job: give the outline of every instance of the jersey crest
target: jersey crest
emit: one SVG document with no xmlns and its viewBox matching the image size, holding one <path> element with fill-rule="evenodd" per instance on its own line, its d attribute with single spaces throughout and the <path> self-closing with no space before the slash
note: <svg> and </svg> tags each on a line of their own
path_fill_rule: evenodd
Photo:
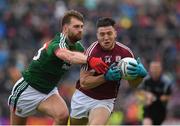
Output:
<svg viewBox="0 0 180 126">
<path fill-rule="evenodd" d="M 111 63 L 112 54 L 111 56 L 109 56 L 108 55 L 104 57 L 105 63 Z"/>
</svg>

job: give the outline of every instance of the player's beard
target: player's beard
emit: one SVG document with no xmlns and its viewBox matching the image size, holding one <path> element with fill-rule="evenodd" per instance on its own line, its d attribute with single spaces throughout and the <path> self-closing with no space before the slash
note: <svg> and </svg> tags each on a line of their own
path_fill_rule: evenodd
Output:
<svg viewBox="0 0 180 126">
<path fill-rule="evenodd" d="M 68 37 L 71 43 L 75 43 L 80 40 L 82 39 L 82 34 L 81 33 L 75 34 L 71 33 L 71 35 L 70 33 Z"/>
</svg>

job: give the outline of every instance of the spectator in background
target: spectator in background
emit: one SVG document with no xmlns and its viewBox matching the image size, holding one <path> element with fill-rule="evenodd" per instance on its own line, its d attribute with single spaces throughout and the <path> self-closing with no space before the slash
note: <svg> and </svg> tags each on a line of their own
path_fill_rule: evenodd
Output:
<svg viewBox="0 0 180 126">
<path fill-rule="evenodd" d="M 176 61 L 176 68 L 175 66 L 176 70 L 175 68 L 176 72 L 176 77 L 175 84 L 173 85 L 171 98 L 168 103 L 167 108 L 167 117 L 165 121 L 164 120 L 163 125 L 178 125 L 176 124 L 180 125 L 180 99 L 179 101 L 180 95 L 180 58 L 179 61 Z"/>
<path fill-rule="evenodd" d="M 144 107 L 144 115 L 143 124 L 146 125 L 160 125 L 164 120 L 166 116 L 166 110 L 167 102 L 169 99 L 171 92 L 171 85 L 167 83 L 167 82 L 163 77 L 162 65 L 160 61 L 153 61 L 150 63 L 149 70 L 149 74 L 150 74 L 149 78 L 146 79 L 142 85 L 141 85 L 147 99 L 146 105 Z"/>
</svg>

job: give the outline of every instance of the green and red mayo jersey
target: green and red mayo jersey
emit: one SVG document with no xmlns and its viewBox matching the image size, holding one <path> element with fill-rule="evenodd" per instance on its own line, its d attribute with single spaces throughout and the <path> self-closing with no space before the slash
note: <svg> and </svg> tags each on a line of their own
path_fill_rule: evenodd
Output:
<svg viewBox="0 0 180 126">
<path fill-rule="evenodd" d="M 134 57 L 134 55 L 130 49 L 126 46 L 120 43 L 121 42 L 116 42 L 114 47 L 113 50 L 107 51 L 102 49 L 102 48 L 98 42 L 97 40 L 96 42 L 92 43 L 90 47 L 86 50 L 86 55 L 94 57 L 101 57 L 104 62 L 105 62 L 109 67 L 112 63 L 117 62 L 121 59 L 127 57 Z M 99 100 L 115 98 L 117 97 L 118 90 L 120 85 L 120 81 L 108 81 L 103 84 L 100 85 L 94 88 L 90 89 L 84 89 L 80 86 L 80 82 L 78 79 L 76 86 L 76 88 L 88 96 Z M 92 70 L 92 69 L 88 64 L 84 64 L 83 66 L 82 64 L 82 69 L 86 71 Z M 95 76 L 99 74 L 95 73 Z"/>
<path fill-rule="evenodd" d="M 43 93 L 49 93 L 57 84 L 62 77 L 69 69 L 71 65 L 63 60 L 57 57 L 54 52 L 55 52 L 56 49 L 60 48 L 67 49 L 73 51 L 84 52 L 84 48 L 80 42 L 78 41 L 74 44 L 70 44 L 65 35 L 61 33 L 57 33 L 55 37 L 49 42 L 44 44 L 43 47 L 38 50 L 38 54 L 37 55 L 33 57 L 33 59 L 30 64 L 28 68 L 22 72 L 22 75 L 24 78 L 29 84 L 31 86 L 37 90 Z"/>
</svg>

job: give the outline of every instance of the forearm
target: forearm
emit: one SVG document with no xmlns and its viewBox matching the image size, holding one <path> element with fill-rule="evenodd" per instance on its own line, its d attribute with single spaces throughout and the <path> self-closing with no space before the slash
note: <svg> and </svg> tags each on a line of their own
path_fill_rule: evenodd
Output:
<svg viewBox="0 0 180 126">
<path fill-rule="evenodd" d="M 83 64 L 87 63 L 87 56 L 82 53 L 78 52 L 74 52 L 66 49 L 58 49 L 55 53 L 57 57 L 58 57 L 63 60 L 71 64 Z"/>
<path fill-rule="evenodd" d="M 80 84 L 82 88 L 89 89 L 96 87 L 106 82 L 105 78 L 104 80 L 104 75 L 100 75 L 98 76 L 88 76 L 80 79 Z"/>
<path fill-rule="evenodd" d="M 74 52 L 68 57 L 68 62 L 69 60 L 70 64 L 83 64 L 87 63 L 87 56 L 82 53 L 78 52 Z"/>
<path fill-rule="evenodd" d="M 170 99 L 170 96 L 168 95 L 162 95 L 160 98 L 161 101 L 166 102 Z"/>
<path fill-rule="evenodd" d="M 131 87 L 136 88 L 138 87 L 141 82 L 142 82 L 143 78 L 139 77 L 138 77 L 134 80 L 130 80 L 128 81 Z"/>
</svg>

